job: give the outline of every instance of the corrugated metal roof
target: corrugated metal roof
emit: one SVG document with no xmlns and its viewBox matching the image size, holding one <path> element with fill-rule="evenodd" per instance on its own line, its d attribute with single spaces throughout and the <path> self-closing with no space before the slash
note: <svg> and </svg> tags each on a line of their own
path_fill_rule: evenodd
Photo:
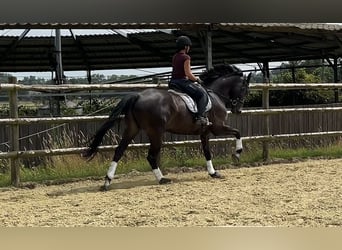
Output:
<svg viewBox="0 0 342 250">
<path fill-rule="evenodd" d="M 219 26 L 226 27 L 233 27 L 254 28 L 261 28 L 269 29 L 271 28 L 291 29 L 313 30 L 311 29 L 318 30 L 334 31 L 338 31 L 342 30 L 342 23 L 340 24 L 317 23 L 220 23 Z"/>
<path fill-rule="evenodd" d="M 270 28 L 274 27 L 279 28 L 296 28 L 308 30 L 309 29 L 338 31 L 342 29 L 342 24 L 316 23 L 31 23 L 27 23 L 0 23 L 0 29 L 15 29 L 30 28 L 35 29 L 40 28 L 53 29 L 58 28 L 63 29 L 76 28 L 85 29 L 89 28 L 112 29 L 174 29 L 179 28 L 186 29 L 195 29 L 204 28 L 210 26 L 214 28 L 230 27 L 241 28 Z"/>
<path fill-rule="evenodd" d="M 75 28 L 84 29 L 92 28 L 103 29 L 170 29 L 181 28 L 179 27 L 196 28 L 206 27 L 212 24 L 208 23 L 0 23 L 0 29 L 21 29 L 25 28 L 40 29 L 57 29 L 55 28 L 64 29 L 70 29 L 68 28 L 77 29 Z"/>
<path fill-rule="evenodd" d="M 157 23 L 153 24 L 133 23 L 121 24 L 106 23 L 92 24 L 76 23 L 50 23 L 44 24 L 40 23 L 10 24 L 5 25 L 0 23 L 0 27 L 27 28 L 64 28 L 68 29 L 81 28 L 125 29 L 125 31 L 131 30 L 135 32 L 124 34 L 120 33 L 103 35 L 86 35 L 76 36 L 76 41 L 70 36 L 62 36 L 63 66 L 65 70 L 85 70 L 141 68 L 170 66 L 172 56 L 175 50 L 175 40 L 178 35 L 188 35 L 194 42 L 191 51 L 192 65 L 204 65 L 206 55 L 203 46 L 203 32 L 210 28 L 212 32 L 212 43 L 213 63 L 245 63 L 269 61 L 280 61 L 342 57 L 342 25 L 332 24 L 306 23 L 218 23 L 214 24 L 202 23 Z M 54 37 L 26 37 L 20 41 L 17 36 L 0 36 L 0 72 L 31 71 L 50 71 L 54 66 Z M 167 29 L 173 32 L 163 32 L 158 29 Z"/>
</svg>

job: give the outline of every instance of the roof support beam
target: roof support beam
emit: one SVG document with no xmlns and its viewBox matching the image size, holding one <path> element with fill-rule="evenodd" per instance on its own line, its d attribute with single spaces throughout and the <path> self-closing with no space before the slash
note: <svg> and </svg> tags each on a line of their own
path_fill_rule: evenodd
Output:
<svg viewBox="0 0 342 250">
<path fill-rule="evenodd" d="M 89 59 L 85 50 L 83 47 L 82 42 L 78 39 L 77 38 L 75 34 L 73 33 L 72 29 L 69 29 L 70 32 L 72 36 L 73 40 L 75 43 L 81 54 L 81 56 L 88 70 L 91 70 L 91 66 L 89 62 Z"/>
<path fill-rule="evenodd" d="M 203 49 L 205 54 L 206 62 L 206 68 L 209 69 L 213 68 L 212 48 L 212 32 L 210 27 L 208 27 L 207 31 L 198 31 L 198 36 L 201 46 Z"/>
<path fill-rule="evenodd" d="M 333 69 L 334 77 L 334 82 L 337 83 L 339 82 L 338 75 L 338 64 L 337 57 L 335 57 L 334 60 L 334 62 L 331 62 L 330 58 L 325 58 L 326 60 Z M 334 95 L 335 103 L 338 103 L 339 101 L 339 90 L 337 89 L 334 90 Z"/>
<path fill-rule="evenodd" d="M 8 48 L 3 55 L 0 55 L 0 64 L 4 63 L 8 56 L 15 50 L 18 45 L 27 34 L 30 30 L 31 29 L 25 29 L 23 33 L 15 40 L 12 43 Z"/>
<path fill-rule="evenodd" d="M 172 55 L 166 55 L 158 49 L 154 47 L 147 43 L 140 40 L 132 34 L 128 34 L 127 38 L 131 43 L 136 45 L 140 47 L 142 49 L 150 52 L 155 56 L 157 56 L 161 58 L 162 60 L 169 61 L 171 66 Z"/>
<path fill-rule="evenodd" d="M 128 35 L 126 35 L 128 34 L 119 30 L 111 29 L 114 33 L 118 34 L 123 37 L 127 38 Z"/>
<path fill-rule="evenodd" d="M 63 84 L 65 81 L 64 73 L 63 71 L 62 58 L 61 37 L 61 33 L 60 29 L 56 29 L 55 31 L 54 50 L 54 61 L 55 59 L 54 69 L 56 77 L 55 81 L 57 85 Z M 51 97 L 49 107 L 50 105 L 50 113 L 54 116 L 60 116 L 61 112 L 60 102 L 60 98 L 58 96 L 56 97 Z"/>
<path fill-rule="evenodd" d="M 56 83 L 58 84 L 62 84 L 64 81 L 64 75 L 62 61 L 62 57 L 61 38 L 61 34 L 60 29 L 56 29 L 55 32 L 55 49 L 56 67 Z"/>
<path fill-rule="evenodd" d="M 123 32 L 119 30 L 113 30 L 112 28 L 112 31 L 128 40 L 130 43 L 138 46 L 142 49 L 150 52 L 157 57 L 159 54 L 161 59 L 166 61 L 171 63 L 172 56 L 170 55 L 166 55 L 159 50 L 152 46 L 142 41 L 135 37 L 134 38 L 134 34 L 130 34 Z"/>
<path fill-rule="evenodd" d="M 260 69 L 263 76 L 263 79 L 264 83 L 270 83 L 270 75 L 269 62 L 267 61 L 265 61 L 261 63 L 259 62 L 257 63 L 259 67 L 259 69 Z"/>
</svg>

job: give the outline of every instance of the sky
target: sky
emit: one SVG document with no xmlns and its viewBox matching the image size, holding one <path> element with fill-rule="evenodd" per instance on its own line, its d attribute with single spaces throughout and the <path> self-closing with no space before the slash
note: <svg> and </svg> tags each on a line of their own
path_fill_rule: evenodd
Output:
<svg viewBox="0 0 342 250">
<path fill-rule="evenodd" d="M 92 71 L 92 74 L 101 74 L 107 76 L 114 75 L 128 75 L 145 76 L 160 73 L 171 72 L 171 67 L 165 67 L 163 68 L 144 68 L 134 69 L 112 70 L 96 70 Z M 130 33 L 140 32 L 143 30 L 133 29 L 118 30 L 106 29 L 72 29 L 72 31 L 75 35 L 104 34 L 120 34 L 124 35 Z M 25 77 L 31 76 L 35 76 L 40 78 L 51 79 L 51 72 L 5 72 L 15 76 L 18 80 L 22 80 Z M 25 36 L 55 36 L 55 30 L 53 29 L 31 29 Z M 24 29 L 4 29 L 0 31 L 0 36 L 17 36 L 21 35 L 24 31 Z M 67 78 L 87 78 L 87 75 L 86 71 L 65 71 L 64 73 Z M 243 70 L 253 70 L 258 67 L 257 64 L 234 64 Z M 68 29 L 61 29 L 61 36 L 70 36 L 71 34 Z M 270 64 L 270 68 L 274 67 L 279 66 L 281 62 L 275 62 Z M 153 29 L 144 29 L 143 32 L 149 31 L 153 31 Z"/>
</svg>

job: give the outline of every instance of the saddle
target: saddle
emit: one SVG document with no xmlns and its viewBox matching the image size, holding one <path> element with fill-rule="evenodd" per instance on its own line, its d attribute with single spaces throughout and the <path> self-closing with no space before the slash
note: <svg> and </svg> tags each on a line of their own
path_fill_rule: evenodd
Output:
<svg viewBox="0 0 342 250">
<path fill-rule="evenodd" d="M 190 112 L 195 113 L 197 113 L 197 105 L 195 101 L 187 94 L 186 93 L 177 91 L 172 89 L 168 89 L 168 92 L 172 93 L 181 97 L 182 101 L 183 100 Z M 205 109 L 205 112 L 208 112 L 212 107 L 212 103 L 210 98 L 208 95 L 208 102 Z"/>
</svg>

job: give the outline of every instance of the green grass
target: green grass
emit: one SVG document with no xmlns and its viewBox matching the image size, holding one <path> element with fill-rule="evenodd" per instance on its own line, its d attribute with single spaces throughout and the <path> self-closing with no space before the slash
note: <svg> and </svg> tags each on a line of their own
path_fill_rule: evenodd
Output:
<svg viewBox="0 0 342 250">
<path fill-rule="evenodd" d="M 43 164 L 35 168 L 27 168 L 21 167 L 20 178 L 21 182 L 27 182 L 44 183 L 50 181 L 58 181 L 88 178 L 102 178 L 106 173 L 111 160 L 112 154 L 98 154 L 92 161 L 86 162 L 78 156 L 59 156 L 53 157 Z M 324 147 L 299 147 L 292 149 L 278 145 L 270 147 L 270 161 L 277 159 L 290 160 L 295 159 L 304 159 L 320 157 L 325 158 L 342 158 L 342 150 L 341 143 L 336 144 Z M 186 167 L 205 170 L 205 160 L 200 149 L 192 148 L 177 148 L 175 149 L 162 149 L 161 168 L 166 169 Z M 152 171 L 146 159 L 146 150 L 133 150 L 127 152 L 120 162 L 119 166 L 116 173 L 121 174 L 127 173 L 133 170 L 141 172 Z M 241 158 L 241 164 L 248 164 L 263 163 L 261 144 L 254 144 L 252 145 L 246 145 L 245 150 Z M 213 156 L 213 162 L 215 166 L 229 167 L 234 164 L 231 159 L 230 153 L 226 153 L 224 156 Z M 8 168 L 6 172 L 2 169 L 4 173 L 0 174 L 0 187 L 10 186 L 10 172 Z"/>
<path fill-rule="evenodd" d="M 270 151 L 270 157 L 273 158 L 289 159 L 294 158 L 298 158 L 303 159 L 319 157 L 334 158 L 341 158 L 342 156 L 342 146 L 340 145 L 332 145 L 332 146 L 317 148 L 310 148 L 284 149 L 275 149 Z"/>
</svg>

